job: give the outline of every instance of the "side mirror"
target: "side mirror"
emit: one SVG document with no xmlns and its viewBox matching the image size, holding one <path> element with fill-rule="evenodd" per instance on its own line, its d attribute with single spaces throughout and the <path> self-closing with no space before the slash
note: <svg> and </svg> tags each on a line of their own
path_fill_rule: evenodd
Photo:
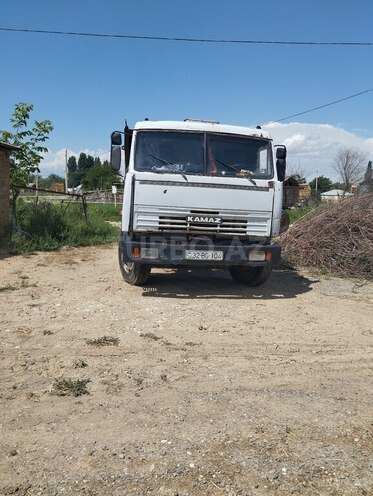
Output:
<svg viewBox="0 0 373 496">
<path fill-rule="evenodd" d="M 276 145 L 277 149 L 276 150 L 276 159 L 286 159 L 286 157 L 287 151 L 285 146 L 283 145 Z"/>
<path fill-rule="evenodd" d="M 276 154 L 276 164 L 277 174 L 278 180 L 282 182 L 285 180 L 286 166 L 286 157 L 287 151 L 285 146 L 283 145 L 277 145 Z"/>
<path fill-rule="evenodd" d="M 111 135 L 111 145 L 114 146 L 122 145 L 122 133 L 121 133 L 118 131 L 114 131 Z"/>
<path fill-rule="evenodd" d="M 119 171 L 121 167 L 121 163 L 122 147 L 120 146 L 112 146 L 111 148 L 110 161 L 110 165 L 111 169 L 115 172 L 119 172 Z"/>
<path fill-rule="evenodd" d="M 119 172 L 119 171 L 121 167 L 122 145 L 122 136 L 120 132 L 116 131 L 114 131 L 111 135 L 111 144 L 110 161 L 110 165 L 111 169 L 115 172 Z"/>
</svg>

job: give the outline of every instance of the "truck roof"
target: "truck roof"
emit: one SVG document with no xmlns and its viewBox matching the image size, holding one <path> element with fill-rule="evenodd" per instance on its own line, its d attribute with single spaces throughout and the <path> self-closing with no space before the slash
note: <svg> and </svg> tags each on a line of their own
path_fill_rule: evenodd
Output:
<svg viewBox="0 0 373 496">
<path fill-rule="evenodd" d="M 134 129 L 139 130 L 171 130 L 192 131 L 196 131 L 220 133 L 250 136 L 260 138 L 271 139 L 269 133 L 264 130 L 240 126 L 227 125 L 213 122 L 199 121 L 195 120 L 177 121 L 154 121 L 144 120 L 136 123 Z"/>
</svg>

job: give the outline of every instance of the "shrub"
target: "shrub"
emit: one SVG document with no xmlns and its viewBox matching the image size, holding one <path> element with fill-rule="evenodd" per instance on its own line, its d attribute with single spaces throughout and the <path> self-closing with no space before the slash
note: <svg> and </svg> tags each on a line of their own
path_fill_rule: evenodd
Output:
<svg viewBox="0 0 373 496">
<path fill-rule="evenodd" d="M 90 394 L 87 388 L 87 385 L 90 381 L 90 379 L 75 379 L 67 378 L 69 379 L 62 378 L 60 379 L 55 379 L 52 389 L 52 394 L 59 396 L 72 396 L 76 397 L 87 394 Z"/>
<path fill-rule="evenodd" d="M 88 217 L 86 221 L 81 204 L 54 204 L 46 202 L 41 202 L 36 205 L 20 201 L 17 207 L 18 231 L 10 236 L 9 245 L 12 250 L 19 253 L 54 250 L 64 246 L 85 246 L 112 242 L 118 239 L 118 229 L 106 222 L 104 213 L 88 207 Z"/>
</svg>

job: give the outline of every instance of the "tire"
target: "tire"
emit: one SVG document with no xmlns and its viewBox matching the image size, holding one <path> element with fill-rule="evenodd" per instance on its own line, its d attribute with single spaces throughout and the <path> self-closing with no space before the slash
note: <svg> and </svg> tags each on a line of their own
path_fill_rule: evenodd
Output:
<svg viewBox="0 0 373 496">
<path fill-rule="evenodd" d="M 120 270 L 123 278 L 126 282 L 132 285 L 139 286 L 146 284 L 149 277 L 151 270 L 151 266 L 135 262 L 124 262 L 123 260 L 121 242 L 119 244 L 118 254 Z"/>
<path fill-rule="evenodd" d="M 234 280 L 248 286 L 258 286 L 264 284 L 269 278 L 272 271 L 272 267 L 270 266 L 259 267 L 241 266 L 233 266 L 229 268 L 229 270 L 231 275 Z"/>
</svg>

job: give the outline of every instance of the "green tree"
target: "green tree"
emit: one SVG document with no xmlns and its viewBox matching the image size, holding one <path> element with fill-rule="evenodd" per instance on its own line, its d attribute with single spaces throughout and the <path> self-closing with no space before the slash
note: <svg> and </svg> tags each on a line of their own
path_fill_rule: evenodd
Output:
<svg viewBox="0 0 373 496">
<path fill-rule="evenodd" d="M 92 168 L 88 169 L 83 178 L 82 183 L 85 190 L 106 189 L 110 189 L 113 184 L 119 181 L 119 175 L 112 171 L 108 165 L 107 166 L 104 161 L 104 165 L 96 165 Z"/>
<path fill-rule="evenodd" d="M 86 166 L 87 156 L 83 151 L 82 153 L 80 153 L 78 160 L 78 171 L 81 172 L 85 171 L 86 170 Z"/>
<path fill-rule="evenodd" d="M 0 131 L 0 140 L 6 143 L 19 147 L 21 149 L 12 154 L 10 160 L 10 184 L 13 198 L 18 197 L 19 187 L 24 186 L 27 182 L 28 174 L 32 173 L 39 172 L 39 165 L 43 158 L 43 154 L 49 150 L 43 144 L 49 139 L 49 135 L 53 129 L 53 125 L 50 120 L 34 121 L 33 127 L 29 126 L 30 115 L 34 107 L 32 104 L 22 103 L 17 103 L 15 107 L 14 111 L 10 119 L 11 124 L 14 131 Z"/>
<path fill-rule="evenodd" d="M 73 188 L 79 185 L 80 183 L 81 175 L 79 171 L 78 170 L 78 166 L 77 161 L 75 156 L 70 156 L 67 163 L 68 173 L 68 187 Z"/>
<path fill-rule="evenodd" d="M 94 157 L 90 155 L 88 155 L 86 159 L 85 166 L 86 169 L 89 169 L 93 167 L 94 165 Z"/>
<path fill-rule="evenodd" d="M 68 172 L 70 174 L 71 174 L 77 171 L 77 164 L 76 157 L 74 156 L 70 156 L 67 162 Z"/>
<path fill-rule="evenodd" d="M 95 166 L 100 165 L 101 167 L 101 164 L 102 166 L 101 161 L 99 157 L 95 157 L 94 159 L 94 163 L 93 165 Z"/>
<path fill-rule="evenodd" d="M 75 177 L 75 186 L 79 185 L 84 183 L 84 180 L 87 173 L 94 165 L 94 157 L 90 155 L 88 155 L 83 152 L 79 155 L 77 167 L 77 173 Z"/>
<path fill-rule="evenodd" d="M 322 175 L 317 177 L 317 189 L 318 193 L 322 193 L 328 191 L 332 189 L 332 183 L 331 179 Z M 316 178 L 309 183 L 312 192 L 313 194 L 316 190 Z"/>
<path fill-rule="evenodd" d="M 43 160 L 43 156 L 48 150 L 44 143 L 49 139 L 49 135 L 53 129 L 53 123 L 49 120 L 37 121 L 35 120 L 32 127 L 30 127 L 30 116 L 35 106 L 29 104 L 20 102 L 15 105 L 14 111 L 10 119 L 13 131 L 0 130 L 0 141 L 19 147 L 19 150 L 11 154 L 10 161 L 10 183 L 12 207 L 12 220 L 13 226 L 17 226 L 16 209 L 17 198 L 20 192 L 20 188 L 28 183 L 28 175 L 39 171 L 39 164 Z"/>
</svg>

